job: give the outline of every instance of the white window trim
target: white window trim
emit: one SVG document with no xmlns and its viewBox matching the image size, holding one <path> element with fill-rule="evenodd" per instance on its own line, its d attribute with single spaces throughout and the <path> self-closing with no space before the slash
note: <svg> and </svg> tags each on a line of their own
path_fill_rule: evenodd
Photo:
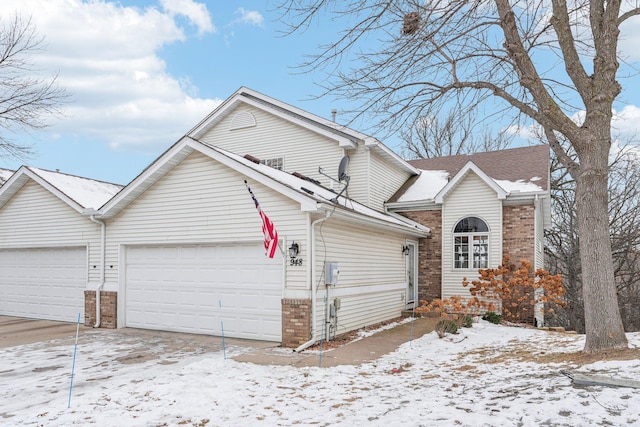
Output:
<svg viewBox="0 0 640 427">
<path fill-rule="evenodd" d="M 468 215 L 455 222 L 453 230 L 451 234 L 452 243 L 451 250 L 452 262 L 451 266 L 453 271 L 475 271 L 488 268 L 491 263 L 490 255 L 491 253 L 491 230 L 485 220 L 475 215 Z M 483 221 L 486 226 L 488 231 L 474 232 L 462 232 L 456 233 L 455 230 L 456 227 L 464 218 L 475 217 Z M 461 253 L 456 251 L 456 237 L 467 237 L 467 267 L 457 267 L 456 262 L 457 256 Z M 482 239 L 485 241 L 484 245 L 486 248 L 484 253 L 485 257 L 485 265 L 483 266 L 481 262 L 479 267 L 474 266 L 474 247 L 476 238 Z"/>
</svg>

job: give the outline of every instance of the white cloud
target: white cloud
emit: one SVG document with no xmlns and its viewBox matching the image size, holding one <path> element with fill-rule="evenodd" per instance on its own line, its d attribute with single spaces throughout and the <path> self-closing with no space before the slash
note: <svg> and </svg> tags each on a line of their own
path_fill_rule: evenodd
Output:
<svg viewBox="0 0 640 427">
<path fill-rule="evenodd" d="M 174 18 L 176 14 L 184 15 L 203 33 L 214 29 L 205 6 L 189 0 L 162 0 L 163 10 L 152 7 L 142 9 L 122 6 L 118 3 L 101 0 L 51 0 L 44 2 L 37 0 L 3 0 L 0 4 L 0 17 L 11 16 L 16 10 L 23 16 L 30 16 L 39 34 L 45 36 L 46 49 L 34 58 L 39 68 L 59 75 L 59 84 L 67 89 L 72 96 L 71 103 L 64 108 L 66 117 L 54 122 L 49 134 L 78 135 L 80 139 L 89 137 L 106 142 L 113 147 L 143 150 L 154 145 L 172 143 L 222 101 L 197 98 L 197 89 L 186 79 L 178 79 L 167 72 L 165 63 L 158 55 L 158 51 L 167 44 L 184 41 L 187 37 Z"/>
<path fill-rule="evenodd" d="M 192 23 L 198 27 L 200 36 L 201 35 L 208 32 L 215 32 L 215 27 L 211 21 L 208 10 L 205 4 L 197 3 L 191 0 L 161 0 L 162 7 L 172 15 L 181 15 L 187 17 Z"/>
<path fill-rule="evenodd" d="M 264 22 L 264 18 L 259 12 L 245 9 L 241 7 L 236 10 L 236 14 L 240 14 L 240 18 L 235 22 L 251 25 L 258 26 L 262 26 Z"/>
</svg>

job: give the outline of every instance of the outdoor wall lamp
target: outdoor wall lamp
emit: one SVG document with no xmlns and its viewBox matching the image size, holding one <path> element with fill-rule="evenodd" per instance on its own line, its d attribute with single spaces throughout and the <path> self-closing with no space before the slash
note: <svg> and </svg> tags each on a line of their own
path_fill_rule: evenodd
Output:
<svg viewBox="0 0 640 427">
<path fill-rule="evenodd" d="M 408 256 L 410 252 L 410 249 L 408 245 L 403 245 L 402 248 L 402 253 L 406 256 Z"/>
<path fill-rule="evenodd" d="M 291 246 L 288 248 L 290 259 L 290 265 L 302 265 L 302 259 L 298 258 L 297 257 L 297 256 L 299 252 L 299 246 L 296 242 L 292 242 Z"/>
</svg>

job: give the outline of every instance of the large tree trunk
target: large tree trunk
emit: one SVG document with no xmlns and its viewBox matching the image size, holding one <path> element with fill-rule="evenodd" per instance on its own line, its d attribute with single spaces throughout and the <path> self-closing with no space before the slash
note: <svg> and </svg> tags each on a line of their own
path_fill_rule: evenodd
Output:
<svg viewBox="0 0 640 427">
<path fill-rule="evenodd" d="M 582 270 L 586 337 L 584 352 L 592 352 L 610 349 L 622 349 L 628 346 L 618 306 L 609 233 L 608 202 L 608 154 L 610 145 L 599 141 L 590 141 L 588 145 L 591 149 L 578 154 L 580 161 L 579 171 L 576 177 L 576 204 L 579 232 L 579 241 Z"/>
</svg>

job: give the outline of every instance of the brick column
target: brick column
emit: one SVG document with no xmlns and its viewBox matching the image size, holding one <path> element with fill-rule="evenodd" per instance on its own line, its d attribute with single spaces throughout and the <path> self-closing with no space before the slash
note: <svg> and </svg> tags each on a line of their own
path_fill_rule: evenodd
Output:
<svg viewBox="0 0 640 427">
<path fill-rule="evenodd" d="M 101 302 L 100 306 L 101 328 L 106 328 L 113 329 L 117 328 L 117 292 L 111 291 L 101 291 L 100 296 Z M 85 290 L 85 315 L 84 324 L 87 326 L 91 326 L 95 325 L 96 319 L 96 291 Z"/>
<path fill-rule="evenodd" d="M 282 346 L 295 348 L 311 339 L 311 300 L 307 299 L 282 299 Z"/>
</svg>

